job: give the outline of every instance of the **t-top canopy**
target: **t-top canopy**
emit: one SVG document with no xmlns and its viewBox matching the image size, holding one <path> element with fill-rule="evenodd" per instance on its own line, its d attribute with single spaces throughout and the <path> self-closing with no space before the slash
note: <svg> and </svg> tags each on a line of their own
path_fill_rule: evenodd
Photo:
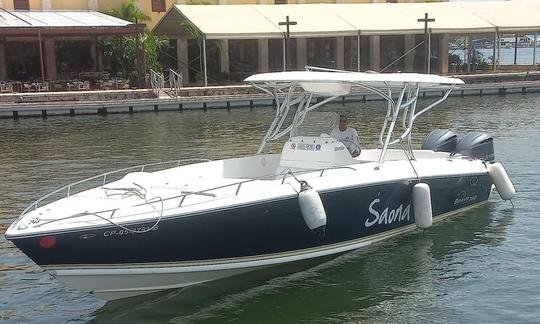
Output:
<svg viewBox="0 0 540 324">
<path fill-rule="evenodd" d="M 255 74 L 245 79 L 245 81 L 255 85 L 270 87 L 281 87 L 285 84 L 296 83 L 300 84 L 305 91 L 326 95 L 345 95 L 349 93 L 352 85 L 357 84 L 361 84 L 376 88 L 402 88 L 407 84 L 413 84 L 423 87 L 447 88 L 454 85 L 465 84 L 461 79 L 428 74 L 406 73 L 392 73 L 338 72 L 300 71 L 290 71 L 286 72 L 282 72 Z"/>
</svg>

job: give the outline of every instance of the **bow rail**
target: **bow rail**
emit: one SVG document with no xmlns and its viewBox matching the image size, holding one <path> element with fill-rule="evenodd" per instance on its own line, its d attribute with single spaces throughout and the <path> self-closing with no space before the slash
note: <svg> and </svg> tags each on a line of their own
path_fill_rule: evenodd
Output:
<svg viewBox="0 0 540 324">
<path fill-rule="evenodd" d="M 52 196 L 62 192 L 66 192 L 65 198 L 73 194 L 73 188 L 75 187 L 101 178 L 102 186 L 110 182 L 111 175 L 122 173 L 128 173 L 127 171 L 133 170 L 141 172 L 150 167 L 162 166 L 167 165 L 172 165 L 176 164 L 177 167 L 181 165 L 192 164 L 188 162 L 196 163 L 201 162 L 209 162 L 212 160 L 206 159 L 184 159 L 180 160 L 176 160 L 146 164 L 128 167 L 108 172 L 78 181 L 65 186 L 58 189 L 43 196 L 26 207 L 21 213 L 17 221 L 23 216 L 31 210 L 36 210 L 43 201 Z M 77 193 L 84 190 L 82 190 L 75 192 Z"/>
<path fill-rule="evenodd" d="M 252 182 L 263 180 L 279 181 L 281 176 L 280 185 L 284 185 L 287 178 L 290 177 L 298 181 L 297 176 L 310 173 L 318 174 L 318 177 L 324 177 L 325 171 L 342 169 L 350 171 L 358 171 L 354 168 L 349 166 L 336 166 L 318 169 L 311 169 L 292 172 L 290 169 L 284 170 L 278 174 L 266 175 L 229 184 L 218 186 L 197 191 L 181 192 L 181 194 L 165 198 L 159 197 L 159 202 L 163 203 L 175 199 L 180 199 L 177 208 L 182 207 L 186 197 L 200 195 L 214 197 L 217 196 L 210 192 L 229 187 L 237 187 L 233 196 L 238 196 L 242 185 Z M 63 220 L 94 215 L 100 218 L 107 220 L 104 214 L 110 214 L 106 217 L 111 220 L 120 208 L 113 208 L 99 211 L 73 214 L 69 216 L 37 223 L 33 226 L 38 227 Z M 12 226 L 15 226 L 16 224 L 28 210 L 35 206 L 34 204 L 54 194 L 66 189 L 69 186 L 66 186 L 41 198 L 27 207 Z M 152 199 L 132 206 L 137 207 L 148 205 L 152 205 L 158 201 Z M 108 174 L 123 171 L 142 167 L 140 165 L 107 173 Z M 106 174 L 82 180 L 76 183 L 82 183 L 87 180 L 95 179 Z M 169 161 L 152 164 L 150 165 L 156 165 L 169 163 L 174 161 Z M 127 217 L 132 215 L 126 215 L 121 217 Z M 164 212 L 162 208 L 161 214 Z"/>
</svg>

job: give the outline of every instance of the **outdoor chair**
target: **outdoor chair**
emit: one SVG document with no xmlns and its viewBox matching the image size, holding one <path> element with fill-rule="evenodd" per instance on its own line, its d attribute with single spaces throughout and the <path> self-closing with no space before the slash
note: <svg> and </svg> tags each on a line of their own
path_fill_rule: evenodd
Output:
<svg viewBox="0 0 540 324">
<path fill-rule="evenodd" d="M 49 90 L 49 82 L 47 81 L 43 82 L 37 82 L 35 86 L 35 87 L 38 92 L 48 92 Z"/>
<path fill-rule="evenodd" d="M 13 92 L 12 84 L 10 82 L 0 81 L 0 93 L 9 93 Z"/>
<path fill-rule="evenodd" d="M 31 83 L 29 82 L 23 82 L 22 87 L 22 92 L 31 92 Z"/>
<path fill-rule="evenodd" d="M 61 91 L 67 88 L 67 86 L 65 86 L 66 81 L 62 81 L 56 80 L 58 81 L 50 81 L 49 83 L 49 87 L 51 91 Z"/>
<path fill-rule="evenodd" d="M 80 90 L 80 85 L 84 82 L 82 82 L 78 80 L 67 81 L 67 87 L 68 91 L 76 91 Z"/>
<path fill-rule="evenodd" d="M 129 81 L 124 80 L 119 78 L 112 78 L 114 79 L 102 80 L 101 80 L 100 84 L 100 88 L 104 90 L 112 90 L 125 89 L 129 89 Z"/>
<path fill-rule="evenodd" d="M 90 89 L 90 83 L 87 79 L 87 81 L 81 82 L 79 82 L 78 86 L 78 90 L 81 91 L 89 91 Z"/>
<path fill-rule="evenodd" d="M 18 93 L 23 92 L 23 85 L 21 81 L 12 81 L 10 82 L 12 90 L 12 91 Z"/>
</svg>

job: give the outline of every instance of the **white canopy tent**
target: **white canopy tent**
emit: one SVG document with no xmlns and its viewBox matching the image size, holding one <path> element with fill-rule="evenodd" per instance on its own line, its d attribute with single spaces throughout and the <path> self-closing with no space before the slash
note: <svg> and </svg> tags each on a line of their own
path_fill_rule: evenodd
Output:
<svg viewBox="0 0 540 324">
<path fill-rule="evenodd" d="M 460 6 L 455 3 L 441 2 L 437 3 L 376 3 L 365 6 L 363 5 L 357 5 L 325 4 L 329 12 L 337 15 L 352 24 L 361 35 L 376 35 L 415 34 L 424 33 L 423 24 L 418 22 L 418 18 L 423 18 L 424 14 L 428 13 L 429 17 L 436 20 L 429 25 L 432 33 L 463 33 L 474 31 L 475 33 L 486 32 L 493 32 L 495 29 L 493 25 L 474 14 L 465 10 Z"/>
<path fill-rule="evenodd" d="M 490 33 L 535 31 L 540 29 L 540 1 L 530 0 L 507 1 L 455 2 L 417 3 L 324 4 L 254 5 L 173 5 L 154 29 L 155 33 L 169 36 L 186 35 L 186 26 L 190 25 L 198 30 L 203 39 L 203 45 L 206 39 L 248 39 L 285 38 L 285 26 L 278 25 L 288 17 L 297 24 L 291 28 L 290 37 L 297 38 L 307 38 L 341 36 L 358 36 L 358 47 L 361 35 L 389 35 L 420 34 L 424 32 L 424 24 L 417 21 L 427 13 L 436 20 L 429 25 L 430 33 L 439 34 Z"/>
<path fill-rule="evenodd" d="M 456 3 L 466 11 L 471 13 L 481 18 L 492 25 L 494 30 L 496 29 L 499 33 L 511 33 L 537 31 L 540 26 L 540 1 L 534 0 L 514 0 L 512 1 L 500 1 L 478 2 L 462 2 Z"/>
</svg>

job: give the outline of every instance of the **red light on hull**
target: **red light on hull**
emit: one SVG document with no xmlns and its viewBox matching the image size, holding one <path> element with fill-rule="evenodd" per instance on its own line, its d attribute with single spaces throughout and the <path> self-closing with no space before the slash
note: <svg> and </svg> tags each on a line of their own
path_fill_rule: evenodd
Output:
<svg viewBox="0 0 540 324">
<path fill-rule="evenodd" d="M 40 238 L 39 243 L 40 247 L 44 248 L 46 249 L 51 248 L 56 245 L 56 238 L 53 236 L 47 236 Z"/>
</svg>

